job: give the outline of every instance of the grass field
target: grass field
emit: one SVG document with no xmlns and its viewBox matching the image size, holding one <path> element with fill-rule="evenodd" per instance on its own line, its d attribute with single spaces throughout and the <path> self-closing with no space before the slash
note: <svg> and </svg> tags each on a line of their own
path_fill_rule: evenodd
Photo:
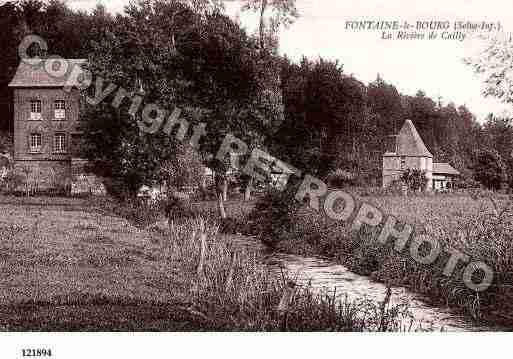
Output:
<svg viewBox="0 0 513 359">
<path fill-rule="evenodd" d="M 198 219 L 189 219 L 173 224 L 172 229 L 161 223 L 142 229 L 134 227 L 126 220 L 109 214 L 93 201 L 62 199 L 31 199 L 1 198 L 0 213 L 0 330 L 7 331 L 150 331 L 249 330 L 253 331 L 298 330 L 379 331 L 401 330 L 400 309 L 383 303 L 355 302 L 337 302 L 328 295 L 314 296 L 308 288 L 293 288 L 292 284 L 270 272 L 259 263 L 259 253 L 234 246 L 230 237 L 218 235 L 217 224 Z"/>
<path fill-rule="evenodd" d="M 193 328 L 198 320 L 172 303 L 181 302 L 182 285 L 173 274 L 177 269 L 176 263 L 159 260 L 163 255 L 161 248 L 147 232 L 136 229 L 125 221 L 100 214 L 57 208 L 40 208 L 32 206 L 2 205 L 0 220 L 0 251 L 2 280 L 0 288 L 1 312 L 0 324 L 4 330 L 38 330 L 93 329 L 100 330 L 108 328 L 127 329 L 157 329 L 167 325 L 171 329 Z"/>
</svg>

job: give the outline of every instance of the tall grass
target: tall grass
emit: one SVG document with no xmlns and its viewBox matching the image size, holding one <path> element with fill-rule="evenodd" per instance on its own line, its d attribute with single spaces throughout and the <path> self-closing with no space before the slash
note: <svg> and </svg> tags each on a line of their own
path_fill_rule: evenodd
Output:
<svg viewBox="0 0 513 359">
<path fill-rule="evenodd" d="M 308 286 L 301 286 L 283 274 L 279 275 L 263 265 L 261 255 L 258 251 L 237 245 L 222 233 L 226 223 L 220 223 L 214 205 L 197 208 L 183 216 L 174 216 L 169 218 L 167 231 L 153 226 L 155 235 L 163 236 L 162 250 L 168 260 L 177 266 L 177 282 L 184 283 L 184 287 L 177 290 L 184 305 L 181 309 L 200 320 L 208 323 L 208 327 L 223 330 L 266 331 L 382 331 L 423 330 L 419 327 L 413 327 L 413 321 L 406 305 L 390 305 L 390 293 L 386 294 L 382 304 L 367 300 L 349 301 L 345 296 L 326 292 L 318 292 Z M 162 217 L 160 204 L 152 208 L 148 204 L 135 202 L 122 205 L 118 204 L 112 212 L 117 213 L 135 225 L 144 227 Z M 249 209 L 237 202 L 231 204 L 241 219 L 245 218 Z"/>
<path fill-rule="evenodd" d="M 167 246 L 170 255 L 169 259 L 180 263 L 180 274 L 188 284 L 186 290 L 187 310 L 203 320 L 207 320 L 215 327 L 224 330 L 261 331 L 389 331 L 412 330 L 412 322 L 406 305 L 390 305 L 390 293 L 386 294 L 383 303 L 376 303 L 366 300 L 351 301 L 341 298 L 335 293 L 317 293 L 307 286 L 300 286 L 285 275 L 281 276 L 262 265 L 260 256 L 257 252 L 235 246 L 229 238 L 218 234 L 219 225 L 213 221 L 200 218 L 190 218 L 174 223 L 170 229 Z"/>
<path fill-rule="evenodd" d="M 424 234 L 437 239 L 445 253 L 431 266 L 422 265 L 412 259 L 408 250 L 409 245 L 400 253 L 393 251 L 392 241 L 383 246 L 376 239 L 381 228 L 366 228 L 358 233 L 352 233 L 347 223 L 332 221 L 316 211 L 304 208 L 294 215 L 292 229 L 281 236 L 287 239 L 279 243 L 278 248 L 284 251 L 307 255 L 321 255 L 336 259 L 355 272 L 370 276 L 389 285 L 406 286 L 412 290 L 426 295 L 436 302 L 462 309 L 473 319 L 494 321 L 507 326 L 513 326 L 513 278 L 513 212 L 511 199 L 487 194 L 486 196 L 472 197 L 460 195 L 430 196 L 410 198 L 383 196 L 365 197 L 365 201 L 373 204 L 382 209 L 386 215 L 395 215 L 401 222 L 415 225 L 416 235 Z M 449 278 L 442 274 L 449 257 L 445 252 L 453 249 L 457 250 L 467 255 L 474 261 L 482 261 L 490 265 L 495 274 L 493 285 L 485 292 L 477 293 L 467 288 L 462 279 L 465 266 L 460 264 Z"/>
<path fill-rule="evenodd" d="M 118 210 L 134 225 L 112 215 L 102 215 L 114 212 L 110 207 L 99 213 L 41 206 L 2 206 L 3 215 L 0 221 L 0 257 L 6 268 L 0 308 L 0 330 L 166 330 L 313 331 L 393 331 L 412 329 L 407 307 L 390 303 L 390 295 L 385 293 L 382 304 L 363 300 L 349 301 L 340 293 L 318 292 L 262 264 L 261 253 L 256 249 L 236 245 L 233 237 L 219 234 L 220 224 L 213 218 L 178 218 L 168 227 L 157 224 L 146 226 L 162 215 L 152 211 L 143 211 L 138 207 Z"/>
</svg>

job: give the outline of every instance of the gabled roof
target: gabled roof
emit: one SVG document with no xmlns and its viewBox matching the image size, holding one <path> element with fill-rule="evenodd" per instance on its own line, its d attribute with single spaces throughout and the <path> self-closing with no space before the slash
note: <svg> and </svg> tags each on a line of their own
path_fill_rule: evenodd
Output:
<svg viewBox="0 0 513 359">
<path fill-rule="evenodd" d="M 77 64 L 78 65 L 82 65 L 86 63 L 86 59 L 63 59 L 68 63 L 67 73 L 63 76 L 58 78 L 50 75 L 45 69 L 43 65 L 38 60 L 38 66 L 35 66 L 36 63 L 29 60 L 25 60 L 20 62 L 13 80 L 10 82 L 9 87 L 57 87 L 72 86 L 77 84 L 71 84 L 67 82 L 69 76 Z"/>
<path fill-rule="evenodd" d="M 460 172 L 453 168 L 450 164 L 446 163 L 433 163 L 433 174 L 443 174 L 456 175 L 460 175 Z"/>
<path fill-rule="evenodd" d="M 425 145 L 422 139 L 418 133 L 416 129 L 411 120 L 406 120 L 397 138 L 397 154 L 401 156 L 411 156 L 428 157 L 432 158 L 433 156 L 428 150 Z"/>
</svg>

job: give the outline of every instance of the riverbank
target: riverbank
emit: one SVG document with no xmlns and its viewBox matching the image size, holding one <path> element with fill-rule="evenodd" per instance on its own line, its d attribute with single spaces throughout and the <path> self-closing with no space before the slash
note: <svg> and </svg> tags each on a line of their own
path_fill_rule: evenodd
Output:
<svg viewBox="0 0 513 359">
<path fill-rule="evenodd" d="M 275 245 L 277 250 L 302 255 L 316 255 L 330 258 L 344 265 L 356 273 L 364 275 L 391 286 L 401 286 L 427 297 L 436 305 L 448 306 L 464 311 L 469 318 L 477 322 L 486 322 L 503 327 L 513 328 L 512 308 L 513 290 L 513 217 L 509 207 L 511 203 L 503 199 L 473 198 L 461 195 L 407 197 L 391 196 L 367 196 L 357 198 L 381 209 L 384 214 L 395 216 L 400 222 L 414 225 L 416 234 L 424 234 L 438 241 L 444 251 L 452 248 L 468 255 L 475 261 L 483 261 L 493 268 L 495 275 L 493 284 L 486 292 L 478 293 L 469 290 L 462 281 L 464 266 L 457 266 L 451 277 L 447 277 L 442 273 L 449 257 L 443 256 L 431 266 L 422 265 L 412 259 L 407 248 L 400 253 L 394 251 L 392 241 L 382 246 L 376 239 L 381 227 L 371 230 L 364 230 L 357 234 L 352 232 L 347 223 L 332 221 L 322 213 L 306 208 L 301 209 L 291 217 L 292 229 L 281 234 Z"/>
<path fill-rule="evenodd" d="M 340 263 L 354 272 L 390 286 L 403 287 L 426 298 L 433 306 L 450 307 L 455 311 L 463 313 L 469 320 L 488 327 L 513 328 L 513 240 L 513 220 L 512 203 L 508 196 L 483 193 L 471 196 L 465 193 L 453 194 L 416 194 L 406 197 L 354 191 L 358 203 L 365 202 L 381 209 L 385 216 L 392 215 L 398 219 L 398 223 L 408 223 L 414 227 L 416 235 L 423 234 L 438 241 L 443 253 L 454 249 L 469 256 L 474 261 L 482 261 L 491 266 L 494 272 L 494 280 L 491 287 L 483 293 L 477 293 L 467 288 L 462 279 L 464 267 L 460 261 L 450 278 L 442 274 L 449 259 L 449 254 L 442 254 L 433 265 L 428 266 L 417 263 L 412 259 L 409 250 L 410 240 L 400 254 L 393 249 L 392 240 L 384 246 L 375 240 L 382 227 L 378 226 L 372 231 L 364 230 L 357 234 L 351 232 L 347 223 L 330 220 L 324 213 L 313 210 L 304 206 L 283 222 L 283 210 L 276 209 L 272 203 L 263 203 L 263 208 L 273 208 L 265 213 L 253 212 L 256 202 L 231 201 L 226 204 L 227 212 L 236 224 L 234 229 L 230 227 L 228 231 L 257 235 L 272 246 L 274 251 L 305 256 L 318 256 Z M 217 218 L 216 202 L 203 202 L 195 205 L 198 211 Z M 268 215 L 276 213 L 281 217 L 270 222 Z M 284 231 L 282 223 L 290 223 L 290 228 Z M 273 234 L 265 233 L 269 228 L 273 230 Z"/>
<path fill-rule="evenodd" d="M 0 273 L 0 329 L 4 331 L 276 331 L 388 331 L 407 330 L 399 320 L 405 308 L 391 305 L 387 296 L 382 303 L 336 301 L 330 294 L 316 295 L 307 287 L 301 287 L 262 266 L 258 251 L 234 246 L 231 236 L 218 235 L 218 228 L 215 223 L 197 219 L 189 219 L 173 224 L 171 228 L 155 224 L 141 230 L 122 218 L 103 211 L 95 211 L 93 206 L 86 206 L 85 210 L 78 209 L 79 204 L 71 201 L 62 206 L 6 204 L 0 206 Z"/>
</svg>

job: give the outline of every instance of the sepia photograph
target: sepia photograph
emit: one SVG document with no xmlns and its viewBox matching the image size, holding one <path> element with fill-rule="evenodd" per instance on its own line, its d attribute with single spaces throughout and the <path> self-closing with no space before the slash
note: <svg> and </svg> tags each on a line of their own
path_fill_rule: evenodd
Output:
<svg viewBox="0 0 513 359">
<path fill-rule="evenodd" d="M 295 0 L 0 0 L 0 229 L 0 358 L 81 358 L 322 356 L 338 355 L 365 357 L 388 354 L 423 357 L 504 355 L 513 326 L 513 5 L 512 1 Z"/>
</svg>

